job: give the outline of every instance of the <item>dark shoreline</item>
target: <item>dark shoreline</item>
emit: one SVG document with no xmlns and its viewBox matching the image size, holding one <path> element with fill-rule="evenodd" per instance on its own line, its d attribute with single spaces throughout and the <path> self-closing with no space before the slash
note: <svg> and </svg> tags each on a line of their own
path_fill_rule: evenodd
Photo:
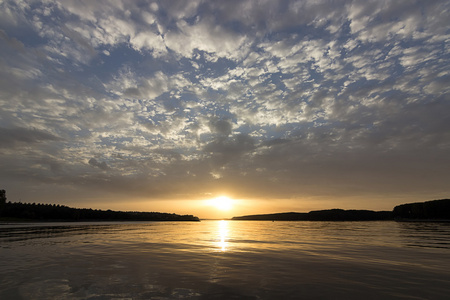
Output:
<svg viewBox="0 0 450 300">
<path fill-rule="evenodd" d="M 201 220 L 145 220 L 112 220 L 104 219 L 106 220 L 91 219 L 77 220 L 57 219 L 53 219 L 45 220 L 37 219 L 33 220 L 27 219 L 16 219 L 12 220 L 0 218 L 0 226 L 4 225 L 21 224 L 47 223 L 84 223 L 82 222 L 91 223 L 99 223 L 118 222 L 116 223 L 139 222 L 201 222 Z"/>
<path fill-rule="evenodd" d="M 65 206 L 52 204 L 40 204 L 16 203 L 8 202 L 0 204 L 0 221 L 15 222 L 86 222 L 109 221 L 200 221 L 198 217 L 191 215 L 180 215 L 172 213 L 150 212 L 124 211 L 100 210 L 81 208 L 73 208 Z"/>
<path fill-rule="evenodd" d="M 173 213 L 97 210 L 81 208 L 70 208 L 70 207 L 52 204 L 35 204 L 3 202 L 0 206 L 0 225 L 6 223 L 61 222 L 99 222 L 154 221 L 162 222 L 173 221 L 180 221 L 182 222 L 191 221 L 200 222 L 199 218 L 192 215 L 178 215 Z M 353 210 L 334 209 L 313 211 L 306 213 L 292 212 L 237 216 L 230 219 L 231 220 L 286 221 L 387 221 L 410 222 L 450 222 L 450 199 L 441 199 L 422 202 L 402 204 L 397 206 L 391 211 Z"/>
<path fill-rule="evenodd" d="M 290 212 L 282 213 L 266 214 L 250 215 L 233 217 L 231 220 L 242 220 L 281 221 L 387 221 L 410 222 L 450 222 L 450 199 L 442 199 L 423 202 L 409 203 L 396 206 L 392 211 L 353 210 L 334 209 L 313 211 L 306 213 Z"/>
<path fill-rule="evenodd" d="M 329 210 L 312 211 L 307 213 L 299 213 L 293 212 L 283 213 L 267 214 L 233 217 L 232 220 L 250 220 L 273 221 L 390 221 L 394 220 L 392 212 L 388 211 L 354 210 L 333 209 Z"/>
</svg>

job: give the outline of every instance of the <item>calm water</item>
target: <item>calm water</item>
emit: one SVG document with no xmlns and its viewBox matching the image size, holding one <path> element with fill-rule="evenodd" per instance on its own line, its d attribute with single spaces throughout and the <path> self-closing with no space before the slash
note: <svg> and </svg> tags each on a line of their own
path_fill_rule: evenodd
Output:
<svg viewBox="0 0 450 300">
<path fill-rule="evenodd" d="M 75 223 L 16 225 L 0 225 L 0 299 L 450 299 L 450 223 L 342 222 L 270 222 L 248 221 L 204 221 L 197 223 Z"/>
</svg>

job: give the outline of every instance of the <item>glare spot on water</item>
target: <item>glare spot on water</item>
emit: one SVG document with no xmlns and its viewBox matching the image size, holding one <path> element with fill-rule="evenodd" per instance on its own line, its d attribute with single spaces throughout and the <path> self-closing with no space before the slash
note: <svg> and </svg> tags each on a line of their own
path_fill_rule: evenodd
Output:
<svg viewBox="0 0 450 300">
<path fill-rule="evenodd" d="M 218 223 L 219 239 L 218 245 L 222 252 L 224 252 L 227 250 L 228 246 L 228 241 L 227 243 L 228 237 L 228 221 L 222 220 Z"/>
</svg>

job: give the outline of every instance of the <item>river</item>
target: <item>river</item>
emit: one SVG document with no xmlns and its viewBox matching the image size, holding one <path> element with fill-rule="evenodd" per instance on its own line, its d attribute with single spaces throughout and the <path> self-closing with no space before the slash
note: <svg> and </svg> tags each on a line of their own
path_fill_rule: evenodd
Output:
<svg viewBox="0 0 450 300">
<path fill-rule="evenodd" d="M 0 224 L 0 299 L 236 299 L 448 299 L 450 292 L 450 223 L 400 222 L 388 221 L 374 222 L 325 222 L 211 221 L 197 222 L 149 222 Z"/>
</svg>

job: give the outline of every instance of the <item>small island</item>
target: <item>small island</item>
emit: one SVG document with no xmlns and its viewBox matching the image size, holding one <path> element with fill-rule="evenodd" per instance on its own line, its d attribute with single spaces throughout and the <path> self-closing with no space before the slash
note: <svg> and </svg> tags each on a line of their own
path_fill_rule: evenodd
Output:
<svg viewBox="0 0 450 300">
<path fill-rule="evenodd" d="M 385 220 L 408 221 L 450 221 L 450 199 L 442 199 L 423 202 L 402 204 L 397 206 L 391 211 L 354 210 L 333 209 L 313 211 L 306 213 L 291 212 L 268 214 L 250 215 L 233 217 L 232 220 L 256 220 L 279 221 L 380 221 Z"/>
<path fill-rule="evenodd" d="M 191 215 L 180 215 L 172 213 L 150 212 L 124 211 L 101 210 L 95 209 L 77 208 L 73 208 L 66 206 L 53 204 L 19 203 L 6 202 L 6 190 L 0 190 L 0 221 L 38 221 L 43 222 L 66 221 L 199 221 L 198 217 Z"/>
</svg>

